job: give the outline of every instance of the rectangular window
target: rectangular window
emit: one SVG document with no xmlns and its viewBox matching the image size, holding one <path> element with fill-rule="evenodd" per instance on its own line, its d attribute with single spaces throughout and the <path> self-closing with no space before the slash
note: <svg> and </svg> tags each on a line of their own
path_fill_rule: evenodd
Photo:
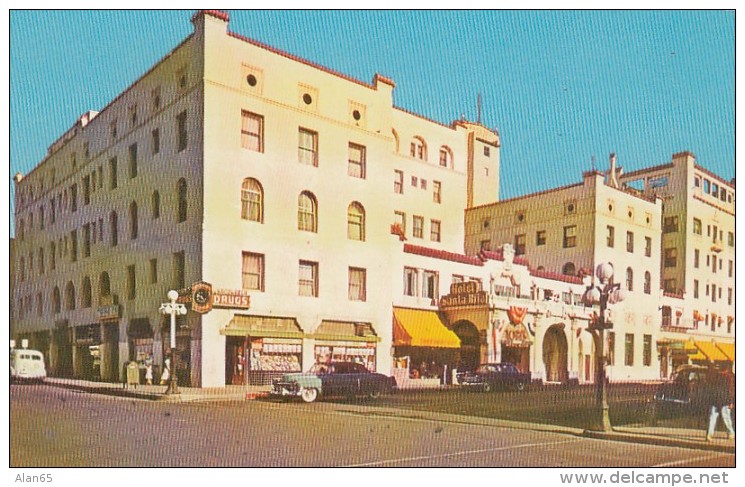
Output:
<svg viewBox="0 0 745 487">
<path fill-rule="evenodd" d="M 110 134 L 112 141 L 116 141 L 118 134 L 117 125 L 117 121 L 115 120 L 110 123 Z"/>
<path fill-rule="evenodd" d="M 83 179 L 83 202 L 84 206 L 90 204 L 90 176 L 85 176 Z"/>
<path fill-rule="evenodd" d="M 734 269 L 734 262 L 731 260 L 729 260 L 728 263 L 728 277 L 733 277 Z"/>
<path fill-rule="evenodd" d="M 546 244 L 546 231 L 544 230 L 540 230 L 536 232 L 536 245 L 538 246 L 542 246 Z"/>
<path fill-rule="evenodd" d="M 181 289 L 185 287 L 185 255 L 184 251 L 180 251 L 173 254 L 174 283 L 175 289 Z"/>
<path fill-rule="evenodd" d="M 625 334 L 625 366 L 634 366 L 634 335 L 629 333 Z"/>
<path fill-rule="evenodd" d="M 50 247 L 50 251 L 49 255 L 50 255 L 49 261 L 51 270 L 55 270 L 56 268 L 56 253 L 57 251 L 55 242 L 51 242 Z"/>
<path fill-rule="evenodd" d="M 633 253 L 634 251 L 634 236 L 633 232 L 627 231 L 626 236 L 626 248 L 627 252 Z"/>
<path fill-rule="evenodd" d="M 354 177 L 365 179 L 366 175 L 366 148 L 360 145 L 349 143 L 348 148 L 348 175 Z"/>
<path fill-rule="evenodd" d="M 102 189 L 103 187 L 103 166 L 99 166 L 98 169 L 98 189 Z"/>
<path fill-rule="evenodd" d="M 411 296 L 416 296 L 417 294 L 418 274 L 417 270 L 413 268 L 405 267 L 404 270 L 404 295 Z"/>
<path fill-rule="evenodd" d="M 733 303 L 733 290 L 732 288 L 728 288 L 728 305 L 732 305 Z"/>
<path fill-rule="evenodd" d="M 665 279 L 663 282 L 663 288 L 664 292 L 673 293 L 677 292 L 677 283 L 676 279 L 672 278 L 674 279 Z"/>
<path fill-rule="evenodd" d="M 700 253 L 699 249 L 694 249 L 694 268 L 699 268 L 700 262 Z"/>
<path fill-rule="evenodd" d="M 394 170 L 394 193 L 399 194 L 403 194 L 403 172 L 399 170 Z"/>
<path fill-rule="evenodd" d="M 154 284 L 158 282 L 157 260 L 158 259 L 154 258 L 149 260 L 149 282 L 150 284 Z"/>
<path fill-rule="evenodd" d="M 563 232 L 563 248 L 571 248 L 575 247 L 577 243 L 576 238 L 576 234 L 577 230 L 576 225 L 571 225 L 569 226 L 565 226 Z"/>
<path fill-rule="evenodd" d="M 130 179 L 135 178 L 138 173 L 137 148 L 137 144 L 133 144 L 129 146 L 129 175 Z"/>
<path fill-rule="evenodd" d="M 664 217 L 663 229 L 663 233 L 674 233 L 678 231 L 678 217 L 676 216 Z"/>
<path fill-rule="evenodd" d="M 56 211 L 55 198 L 51 198 L 49 202 L 50 202 L 50 216 L 51 224 L 54 224 L 56 221 Z"/>
<path fill-rule="evenodd" d="M 437 272 L 433 271 L 423 271 L 423 283 L 422 296 L 432 299 L 437 299 L 439 296 L 439 276 Z"/>
<path fill-rule="evenodd" d="M 250 150 L 260 152 L 264 152 L 264 117 L 260 115 L 244 110 L 241 113 L 242 118 L 241 127 L 241 147 Z"/>
<path fill-rule="evenodd" d="M 160 150 L 160 138 L 159 129 L 154 129 L 151 134 L 151 138 L 152 152 L 153 155 L 158 154 Z"/>
<path fill-rule="evenodd" d="M 318 297 L 318 262 L 302 261 L 299 261 L 299 296 L 305 296 Z"/>
<path fill-rule="evenodd" d="M 711 287 L 711 294 L 712 302 L 716 302 L 717 298 L 717 288 L 715 284 L 712 284 Z"/>
<path fill-rule="evenodd" d="M 717 257 L 716 255 L 712 255 L 712 272 L 715 273 L 717 272 Z"/>
<path fill-rule="evenodd" d="M 441 203 L 441 182 L 437 181 L 433 181 L 433 201 L 436 203 Z"/>
<path fill-rule="evenodd" d="M 418 177 L 416 176 L 411 176 L 411 186 L 416 188 L 418 185 Z"/>
<path fill-rule="evenodd" d="M 652 253 L 652 241 L 651 237 L 645 237 L 645 256 L 647 257 L 651 257 Z"/>
<path fill-rule="evenodd" d="M 136 283 L 135 266 L 130 264 L 127 268 L 127 290 L 128 300 L 134 300 L 136 297 Z"/>
<path fill-rule="evenodd" d="M 607 228 L 607 242 L 606 242 L 608 247 L 612 248 L 614 247 L 615 235 L 615 230 L 613 226 L 608 225 Z"/>
<path fill-rule="evenodd" d="M 136 104 L 129 107 L 129 114 L 130 124 L 133 128 L 136 125 L 137 121 L 137 106 Z"/>
<path fill-rule="evenodd" d="M 734 232 L 728 232 L 728 246 L 733 247 L 734 247 Z"/>
<path fill-rule="evenodd" d="M 693 280 L 693 295 L 694 299 L 698 299 L 699 297 L 699 281 L 697 280 Z"/>
<path fill-rule="evenodd" d="M 406 229 L 406 214 L 403 212 L 395 211 L 394 214 L 395 219 L 394 222 L 398 224 L 400 228 L 402 233 L 405 235 Z"/>
<path fill-rule="evenodd" d="M 348 290 L 348 299 L 351 301 L 366 301 L 366 270 L 362 268 L 349 267 L 348 272 L 349 279 Z"/>
<path fill-rule="evenodd" d="M 652 360 L 652 336 L 647 334 L 643 335 L 643 365 L 647 367 L 651 366 Z"/>
<path fill-rule="evenodd" d="M 677 267 L 677 248 L 666 248 L 664 251 L 664 267 Z"/>
<path fill-rule="evenodd" d="M 317 154 L 318 137 L 317 133 L 303 128 L 299 128 L 298 159 L 300 163 L 318 167 L 318 152 Z"/>
<path fill-rule="evenodd" d="M 242 254 L 242 288 L 251 290 L 264 291 L 264 272 L 265 258 L 263 254 L 244 252 Z"/>
<path fill-rule="evenodd" d="M 430 227 L 430 240 L 436 242 L 440 242 L 441 240 L 440 228 L 441 222 L 437 220 L 431 220 Z"/>
<path fill-rule="evenodd" d="M 416 216 L 416 214 L 413 218 L 413 237 L 419 238 L 423 238 L 423 232 L 424 220 L 422 216 Z"/>
<path fill-rule="evenodd" d="M 118 187 L 117 166 L 118 162 L 116 156 L 109 160 L 110 170 L 110 189 L 115 189 Z"/>
<path fill-rule="evenodd" d="M 524 255 L 526 251 L 526 234 L 521 234 L 514 237 L 515 245 L 514 249 L 515 251 L 515 255 Z"/>
<path fill-rule="evenodd" d="M 187 124 L 187 113 L 188 112 L 184 111 L 177 115 L 176 119 L 177 123 L 177 152 L 181 152 L 187 148 L 188 141 Z"/>
<path fill-rule="evenodd" d="M 90 257 L 91 253 L 91 229 L 90 224 L 85 224 L 83 227 L 83 257 Z"/>
<path fill-rule="evenodd" d="M 76 262 L 78 257 L 77 246 L 77 231 L 73 230 L 70 235 L 71 245 L 71 260 L 72 262 Z"/>
<path fill-rule="evenodd" d="M 153 111 L 156 111 L 160 109 L 161 105 L 161 89 L 159 85 L 158 87 L 154 88 L 151 93 L 151 102 Z"/>
<path fill-rule="evenodd" d="M 420 185 L 421 189 L 427 190 L 427 180 L 423 179 L 420 179 Z"/>
<path fill-rule="evenodd" d="M 70 199 L 71 211 L 76 213 L 77 209 L 77 184 L 73 184 L 70 188 Z M 34 225 L 30 224 L 30 227 Z"/>
<path fill-rule="evenodd" d="M 608 335 L 608 365 L 615 365 L 615 332 L 609 330 Z"/>
<path fill-rule="evenodd" d="M 693 233 L 697 235 L 702 235 L 702 223 L 700 219 L 694 218 L 693 219 Z"/>
</svg>

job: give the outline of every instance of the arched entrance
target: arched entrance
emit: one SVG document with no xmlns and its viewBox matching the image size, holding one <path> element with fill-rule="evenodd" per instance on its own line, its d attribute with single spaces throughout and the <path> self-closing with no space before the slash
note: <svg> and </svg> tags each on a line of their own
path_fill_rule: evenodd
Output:
<svg viewBox="0 0 745 487">
<path fill-rule="evenodd" d="M 564 330 L 564 324 L 557 324 L 552 326 L 546 331 L 543 342 L 543 358 L 546 374 L 546 380 L 549 382 L 565 382 L 568 377 L 567 362 L 568 358 L 567 353 L 567 342 Z"/>
<path fill-rule="evenodd" d="M 459 370 L 475 370 L 480 363 L 481 357 L 480 337 L 477 329 L 474 324 L 465 320 L 454 323 L 453 330 L 461 341 Z"/>
</svg>

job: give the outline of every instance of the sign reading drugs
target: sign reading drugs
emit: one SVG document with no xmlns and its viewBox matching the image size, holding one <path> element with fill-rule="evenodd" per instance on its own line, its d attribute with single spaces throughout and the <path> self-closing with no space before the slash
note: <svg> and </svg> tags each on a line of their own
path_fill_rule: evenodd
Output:
<svg viewBox="0 0 745 487">
<path fill-rule="evenodd" d="M 212 306 L 215 308 L 250 309 L 250 295 L 248 290 L 240 289 L 236 290 L 230 289 L 212 289 Z"/>
</svg>

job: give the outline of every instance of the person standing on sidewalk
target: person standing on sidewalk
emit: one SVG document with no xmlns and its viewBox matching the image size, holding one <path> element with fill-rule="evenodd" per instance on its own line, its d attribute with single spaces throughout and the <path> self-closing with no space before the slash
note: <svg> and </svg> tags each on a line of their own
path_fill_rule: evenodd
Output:
<svg viewBox="0 0 745 487">
<path fill-rule="evenodd" d="M 734 390 L 734 376 L 729 370 L 719 371 L 710 363 L 709 371 L 706 382 L 707 390 L 706 389 L 709 408 L 709 414 L 708 427 L 706 437 L 706 441 L 711 441 L 717 426 L 718 418 L 720 414 L 728 433 L 728 439 L 735 439 L 735 434 L 732 423 L 731 414 L 731 410 L 734 406 L 735 399 Z"/>
</svg>

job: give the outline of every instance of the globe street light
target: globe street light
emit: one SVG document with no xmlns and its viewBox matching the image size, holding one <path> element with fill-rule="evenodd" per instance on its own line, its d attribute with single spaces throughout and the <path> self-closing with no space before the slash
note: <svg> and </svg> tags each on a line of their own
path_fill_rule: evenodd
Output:
<svg viewBox="0 0 745 487">
<path fill-rule="evenodd" d="M 601 285 L 590 284 L 581 298 L 585 306 L 599 305 L 599 314 L 592 317 L 588 330 L 592 334 L 595 345 L 596 355 L 596 402 L 600 413 L 599 424 L 602 431 L 607 432 L 612 430 L 609 415 L 609 409 L 607 397 L 607 383 L 605 371 L 606 360 L 605 347 L 605 330 L 613 328 L 613 323 L 607 318 L 607 308 L 609 304 L 613 304 L 623 301 L 627 293 L 620 287 L 620 283 L 613 283 L 612 279 L 614 272 L 612 264 L 608 263 L 600 263 L 596 269 L 596 276 Z"/>
<path fill-rule="evenodd" d="M 175 353 L 176 347 L 176 315 L 186 315 L 187 310 L 184 304 L 175 303 L 180 295 L 175 290 L 171 290 L 166 294 L 171 303 L 165 303 L 161 304 L 160 309 L 161 314 L 170 314 L 170 348 L 171 362 L 170 379 L 168 387 L 165 394 L 169 395 L 174 394 L 180 394 L 178 387 L 176 373 L 176 358 L 177 354 Z"/>
</svg>

